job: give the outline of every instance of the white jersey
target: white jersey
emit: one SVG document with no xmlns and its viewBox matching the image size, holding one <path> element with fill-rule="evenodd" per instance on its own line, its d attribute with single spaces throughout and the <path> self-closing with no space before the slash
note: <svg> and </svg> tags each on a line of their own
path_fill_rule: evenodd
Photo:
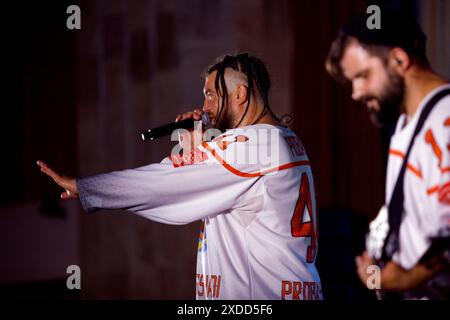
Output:
<svg viewBox="0 0 450 320">
<path fill-rule="evenodd" d="M 160 163 L 129 170 L 119 171 L 76 180 L 81 202 L 86 211 L 91 212 L 100 209 L 125 209 L 155 221 L 171 224 L 183 224 L 203 220 L 198 247 L 196 286 L 196 299 L 321 299 L 322 295 L 319 275 L 314 264 L 317 252 L 317 224 L 315 195 L 313 178 L 308 158 L 298 137 L 289 129 L 263 124 L 259 124 L 227 131 L 210 142 L 204 142 L 190 154 L 182 156 L 170 156 Z"/>
<path fill-rule="evenodd" d="M 405 269 L 411 269 L 420 259 L 430 246 L 430 237 L 435 237 L 450 227 L 450 98 L 448 94 L 438 102 L 430 113 L 416 139 L 408 159 L 407 167 L 404 178 L 404 212 L 399 235 L 400 250 L 393 255 L 392 259 Z M 426 103 L 437 93 L 446 88 L 450 88 L 450 84 L 440 87 L 428 94 L 420 104 L 416 112 L 408 122 L 406 114 L 400 116 L 390 143 L 386 184 L 386 203 L 389 203 L 394 189 L 401 166 L 421 112 Z M 383 225 L 387 224 L 387 212 L 383 209 L 371 225 L 367 246 L 370 255 L 378 259 L 383 241 L 376 241 L 377 237 L 376 233 L 381 231 L 383 240 L 388 229 Z"/>
</svg>

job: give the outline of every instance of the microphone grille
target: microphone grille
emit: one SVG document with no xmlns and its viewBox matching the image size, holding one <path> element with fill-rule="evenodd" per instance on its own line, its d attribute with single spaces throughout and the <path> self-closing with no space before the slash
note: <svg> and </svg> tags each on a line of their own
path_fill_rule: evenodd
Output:
<svg viewBox="0 0 450 320">
<path fill-rule="evenodd" d="M 211 119 L 209 113 L 205 112 L 202 115 L 201 121 L 202 121 L 203 126 L 209 126 L 211 121 Z"/>
</svg>

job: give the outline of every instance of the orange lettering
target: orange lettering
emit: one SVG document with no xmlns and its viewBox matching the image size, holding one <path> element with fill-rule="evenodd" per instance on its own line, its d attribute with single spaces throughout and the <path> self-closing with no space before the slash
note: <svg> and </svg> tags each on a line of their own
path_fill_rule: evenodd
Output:
<svg viewBox="0 0 450 320">
<path fill-rule="evenodd" d="M 299 294 L 300 296 L 302 288 L 302 283 L 300 282 L 295 282 L 293 283 L 294 285 L 293 295 L 292 299 L 295 300 L 300 300 Z"/>
<path fill-rule="evenodd" d="M 282 300 L 285 300 L 286 296 L 292 294 L 292 282 L 290 281 L 282 281 L 282 290 L 281 294 Z"/>
<path fill-rule="evenodd" d="M 425 134 L 425 139 L 426 143 L 431 144 L 431 146 L 433 150 L 434 153 L 438 159 L 438 165 L 441 166 L 442 158 L 442 152 L 436 141 L 431 129 L 428 129 Z"/>
</svg>

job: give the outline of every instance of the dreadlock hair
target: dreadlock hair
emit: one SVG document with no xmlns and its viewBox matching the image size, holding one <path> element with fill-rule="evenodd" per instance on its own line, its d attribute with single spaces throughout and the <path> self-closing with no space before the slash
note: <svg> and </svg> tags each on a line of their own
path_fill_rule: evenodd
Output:
<svg viewBox="0 0 450 320">
<path fill-rule="evenodd" d="M 275 119 L 279 120 L 274 114 L 269 105 L 269 93 L 271 85 L 270 76 L 265 65 L 260 59 L 248 55 L 248 53 L 242 53 L 234 56 L 228 55 L 218 59 L 217 63 L 209 67 L 205 75 L 207 77 L 215 71 L 217 72 L 215 78 L 215 89 L 217 94 L 219 95 L 219 89 L 222 90 L 221 106 L 218 106 L 219 110 L 217 117 L 219 120 L 225 107 L 228 105 L 228 92 L 225 80 L 225 72 L 227 68 L 243 73 L 247 78 L 247 85 L 249 92 L 246 109 L 242 117 L 236 127 L 240 125 L 248 111 L 250 103 L 252 97 L 256 98 L 256 94 L 259 93 L 263 101 L 264 105 L 263 110 L 258 117 L 252 124 L 257 123 L 268 111 Z"/>
</svg>

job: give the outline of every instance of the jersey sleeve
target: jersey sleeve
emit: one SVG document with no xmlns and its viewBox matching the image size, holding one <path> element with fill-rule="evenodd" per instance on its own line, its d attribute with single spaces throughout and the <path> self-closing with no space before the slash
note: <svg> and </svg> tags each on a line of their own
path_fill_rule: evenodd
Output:
<svg viewBox="0 0 450 320">
<path fill-rule="evenodd" d="M 154 221 L 170 224 L 185 224 L 229 210 L 237 203 L 237 199 L 244 193 L 249 190 L 260 176 L 256 174 L 252 176 L 241 176 L 227 170 L 224 165 L 215 161 L 201 161 L 188 165 L 184 165 L 170 161 L 167 158 L 161 162 L 134 169 L 130 169 L 97 175 L 76 180 L 82 206 L 88 212 L 93 212 L 100 209 L 122 209 L 130 211 Z M 257 165 L 235 164 L 236 168 L 243 172 L 257 170 Z"/>
<path fill-rule="evenodd" d="M 427 188 L 427 196 L 431 198 L 431 202 L 433 205 L 433 216 L 429 218 L 434 222 L 430 223 L 428 233 L 430 237 L 436 237 L 443 234 L 450 235 L 450 97 L 446 97 L 440 101 L 435 108 L 436 112 L 433 123 L 426 128 L 424 140 L 425 140 L 428 162 L 424 167 L 424 177 Z"/>
</svg>

